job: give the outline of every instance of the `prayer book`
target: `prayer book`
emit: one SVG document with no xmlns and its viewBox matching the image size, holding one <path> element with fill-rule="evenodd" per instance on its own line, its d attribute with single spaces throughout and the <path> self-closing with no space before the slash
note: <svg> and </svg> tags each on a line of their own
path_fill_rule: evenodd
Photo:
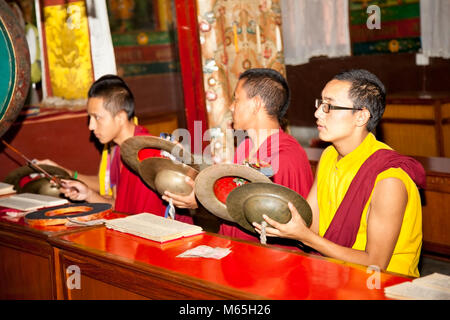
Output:
<svg viewBox="0 0 450 320">
<path fill-rule="evenodd" d="M 387 297 L 397 299 L 420 300 L 450 300 L 450 276 L 438 273 L 434 273 L 427 276 L 415 279 L 410 282 L 406 282 L 388 287 L 387 286 L 384 290 Z"/>
<path fill-rule="evenodd" d="M 14 187 L 15 186 L 7 183 L 1 182 L 0 182 L 0 195 L 3 195 L 15 193 Z"/>
<path fill-rule="evenodd" d="M 67 199 L 44 195 L 28 193 L 23 193 L 19 194 L 16 194 L 0 199 L 0 206 L 24 211 L 29 211 L 36 210 L 41 208 L 50 207 L 61 205 L 69 203 Z"/>
<path fill-rule="evenodd" d="M 199 226 L 189 224 L 155 215 L 150 213 L 141 213 L 139 214 L 133 215 L 122 218 L 105 221 L 105 225 L 107 228 L 122 232 L 127 233 L 158 242 L 164 242 L 199 234 L 203 232 L 203 229 Z"/>
</svg>

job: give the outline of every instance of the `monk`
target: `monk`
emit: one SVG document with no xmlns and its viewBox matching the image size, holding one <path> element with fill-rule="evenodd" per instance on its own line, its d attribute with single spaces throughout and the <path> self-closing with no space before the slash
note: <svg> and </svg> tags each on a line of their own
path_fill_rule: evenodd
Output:
<svg viewBox="0 0 450 320">
<path fill-rule="evenodd" d="M 105 145 L 98 177 L 79 174 L 72 170 L 64 169 L 80 181 L 70 180 L 63 180 L 64 184 L 61 190 L 65 196 L 73 200 L 92 202 L 100 202 L 111 203 L 115 211 L 133 214 L 147 212 L 163 216 L 166 208 L 162 199 L 145 184 L 137 174 L 129 170 L 127 166 L 123 164 L 120 155 L 120 145 L 131 136 L 150 135 L 145 127 L 134 124 L 134 97 L 127 85 L 120 77 L 113 75 L 105 75 L 94 82 L 89 90 L 87 108 L 89 119 L 89 128 L 98 140 Z M 161 157 L 160 150 L 150 149 L 144 149 L 140 153 L 145 153 L 142 157 Z M 45 160 L 40 162 L 57 166 L 53 161 Z"/>
<path fill-rule="evenodd" d="M 233 119 L 233 129 L 238 130 L 244 130 L 248 132 L 249 138 L 243 141 L 236 149 L 234 162 L 240 164 L 246 161 L 264 166 L 270 166 L 273 174 L 271 178 L 273 182 L 290 188 L 306 198 L 311 187 L 313 180 L 312 171 L 306 153 L 297 140 L 281 129 L 289 105 L 290 93 L 288 85 L 283 76 L 273 69 L 249 69 L 240 75 L 238 83 L 234 93 L 234 98 L 231 108 Z M 259 237 L 255 234 L 250 233 L 236 224 L 228 222 L 223 222 L 218 233 L 251 241 L 259 241 Z M 270 244 L 278 241 L 270 239 L 266 242 Z"/>
<path fill-rule="evenodd" d="M 290 94 L 288 84 L 282 75 L 275 70 L 258 68 L 248 70 L 241 74 L 235 90 L 233 102 L 230 107 L 232 113 L 234 130 L 246 130 L 249 137 L 240 143 L 235 152 L 234 162 L 240 164 L 247 162 L 261 166 L 271 171 L 270 175 L 273 182 L 288 187 L 306 198 L 313 182 L 312 171 L 306 153 L 296 139 L 283 131 L 282 126 L 285 121 L 285 115 L 289 106 Z M 221 225 L 219 233 L 225 235 L 256 242 L 260 242 L 257 234 L 251 233 L 234 223 L 224 221 Z M 167 192 L 163 199 L 173 198 L 174 204 L 181 207 L 195 208 L 197 206 L 194 195 L 182 197 Z M 275 239 L 268 239 L 268 244 L 284 242 L 282 246 L 287 245 L 289 249 L 299 250 L 298 245 L 290 241 L 282 241 Z"/>
<path fill-rule="evenodd" d="M 415 159 L 398 154 L 387 145 L 377 140 L 372 132 L 376 127 L 385 110 L 385 88 L 379 79 L 373 74 L 365 70 L 350 70 L 337 75 L 324 86 L 321 99 L 317 99 L 315 115 L 320 139 L 332 143 L 322 154 L 313 185 L 307 199 L 313 214 L 312 225 L 308 228 L 295 208 L 289 203 L 292 218 L 287 224 L 281 224 L 267 217 L 263 217 L 271 227 L 266 227 L 266 235 L 294 239 L 314 249 L 322 255 L 349 262 L 369 266 L 376 266 L 380 269 L 415 277 L 419 276 L 418 265 L 422 242 L 422 212 L 418 187 L 425 187 L 425 170 Z M 255 222 L 255 228 L 259 233 L 262 227 Z"/>
</svg>

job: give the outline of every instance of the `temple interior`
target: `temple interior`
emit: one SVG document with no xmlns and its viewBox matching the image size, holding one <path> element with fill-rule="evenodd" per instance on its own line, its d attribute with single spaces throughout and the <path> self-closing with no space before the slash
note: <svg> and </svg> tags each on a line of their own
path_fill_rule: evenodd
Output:
<svg viewBox="0 0 450 320">
<path fill-rule="evenodd" d="M 313 174 L 317 174 L 319 159 L 331 142 L 321 140 L 317 126 L 315 99 L 322 98 L 323 87 L 337 74 L 345 70 L 364 69 L 376 75 L 386 88 L 386 108 L 373 136 L 401 154 L 417 160 L 426 171 L 426 187 L 420 190 L 423 236 L 418 270 L 421 277 L 437 273 L 450 276 L 450 25 L 450 1 L 446 0 L 173 0 L 0 0 L 1 68 L 16 83 L 11 86 L 8 79 L 1 80 L 0 138 L 29 159 L 50 159 L 64 168 L 71 168 L 69 179 L 82 175 L 98 175 L 105 148 L 92 129 L 87 108 L 89 87 L 105 74 L 117 75 L 125 81 L 134 96 L 135 121 L 155 137 L 173 136 L 181 133 L 189 135 L 192 156 L 200 161 L 200 172 L 209 166 L 201 162 L 207 158 L 215 163 L 232 163 L 234 155 L 226 148 L 229 142 L 227 133 L 233 118 L 232 106 L 239 77 L 244 71 L 255 68 L 273 69 L 285 77 L 290 89 L 290 104 L 284 119 L 284 131 L 295 139 L 305 151 Z M 186 258 L 185 267 L 174 256 L 177 240 L 158 246 L 129 235 L 119 236 L 103 226 L 61 227 L 29 226 L 23 218 L 10 218 L 0 203 L 0 283 L 0 299 L 335 299 L 386 299 L 383 290 L 367 290 L 365 268 L 313 255 L 303 262 L 304 255 L 267 247 L 215 236 L 219 231 L 218 216 L 199 208 L 194 214 L 194 223 L 200 225 L 207 234 L 198 243 L 236 248 L 246 254 L 225 257 L 219 266 L 209 258 L 196 265 Z M 5 144 L 0 143 L 0 181 L 17 181 L 18 169 L 27 167 L 28 162 Z M 263 283 L 242 274 L 254 272 L 250 265 L 260 259 L 272 260 L 288 270 L 280 281 L 260 270 L 254 276 L 268 279 Z M 81 290 L 66 288 L 70 274 L 67 268 L 74 265 L 81 270 Z M 403 281 L 398 274 L 385 272 L 382 287 Z M 322 274 L 328 279 L 329 291 L 317 289 L 324 284 L 313 282 Z M 196 241 L 194 237 L 179 245 L 186 250 Z M 242 264 L 246 265 L 239 277 L 232 272 Z M 21 189 L 27 183 L 20 175 Z"/>
</svg>

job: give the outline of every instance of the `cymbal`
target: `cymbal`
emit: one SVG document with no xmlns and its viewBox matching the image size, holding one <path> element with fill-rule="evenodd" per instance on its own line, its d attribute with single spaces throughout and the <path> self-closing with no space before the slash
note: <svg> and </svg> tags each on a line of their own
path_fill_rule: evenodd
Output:
<svg viewBox="0 0 450 320">
<path fill-rule="evenodd" d="M 198 169 L 194 163 L 194 159 L 190 152 L 183 149 L 182 145 L 157 137 L 151 136 L 135 136 L 130 138 L 129 138 L 122 143 L 120 147 L 120 152 L 122 160 L 135 172 L 139 172 L 139 167 L 141 163 L 139 156 L 139 151 L 146 148 L 155 149 L 160 149 L 174 155 L 177 160 L 193 167 L 197 170 Z"/>
<path fill-rule="evenodd" d="M 197 177 L 198 171 L 188 165 L 165 158 L 151 157 L 140 162 L 139 169 L 139 174 L 144 181 L 153 189 L 162 195 L 166 190 L 172 193 L 183 195 L 189 195 L 192 191 L 192 187 L 185 182 L 185 178 L 190 177 L 193 181 Z"/>
<path fill-rule="evenodd" d="M 262 216 L 263 214 L 280 223 L 284 224 L 290 221 L 291 217 L 291 213 L 288 206 L 288 202 L 292 203 L 302 217 L 308 227 L 312 224 L 312 212 L 310 206 L 304 198 L 296 192 L 286 187 L 277 184 L 257 183 L 251 183 L 239 187 L 233 190 L 229 195 L 226 202 L 229 214 L 238 224 L 247 230 L 256 233 L 252 224 L 254 222 L 260 223 L 264 220 Z"/>
<path fill-rule="evenodd" d="M 15 189 L 17 193 L 22 193 L 27 192 L 53 196 L 59 196 L 59 192 L 57 187 L 50 183 L 50 179 L 46 177 L 42 177 L 32 180 L 25 184 L 26 185 L 21 186 L 21 180 L 27 176 L 34 173 L 40 174 L 40 172 L 29 166 L 24 166 L 16 169 L 12 171 L 5 177 L 4 182 L 14 185 L 14 189 Z M 62 179 L 71 179 L 71 176 L 65 170 L 55 166 L 47 165 L 40 165 L 41 169 L 42 168 L 50 174 Z"/>
<path fill-rule="evenodd" d="M 46 195 L 57 197 L 60 197 L 61 191 L 60 193 L 59 188 L 57 185 L 50 183 L 49 179 L 45 177 L 41 177 L 41 178 L 31 180 L 31 181 L 25 184 L 22 188 L 20 193 L 30 193 Z"/>
<path fill-rule="evenodd" d="M 205 208 L 213 214 L 223 219 L 230 221 L 234 221 L 227 210 L 226 199 L 231 190 L 243 183 L 256 182 L 272 183 L 269 178 L 255 169 L 244 165 L 232 164 L 216 164 L 202 170 L 200 172 L 195 180 L 195 193 L 198 199 Z"/>
</svg>

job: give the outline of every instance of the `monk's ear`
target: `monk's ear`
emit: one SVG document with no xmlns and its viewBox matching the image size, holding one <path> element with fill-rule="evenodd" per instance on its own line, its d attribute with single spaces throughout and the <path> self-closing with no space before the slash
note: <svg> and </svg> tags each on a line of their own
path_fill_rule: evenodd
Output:
<svg viewBox="0 0 450 320">
<path fill-rule="evenodd" d="M 252 99 L 253 101 L 253 114 L 255 114 L 256 115 L 260 110 L 264 110 L 264 105 L 263 101 L 259 95 L 257 95 Z"/>
<path fill-rule="evenodd" d="M 124 110 L 120 110 L 115 116 L 115 117 L 121 124 L 125 124 L 128 120 L 128 116 L 126 112 Z"/>
<path fill-rule="evenodd" d="M 356 123 L 357 121 L 357 126 L 366 126 L 371 117 L 370 112 L 367 108 L 364 108 L 358 112 L 357 114 Z"/>
</svg>

